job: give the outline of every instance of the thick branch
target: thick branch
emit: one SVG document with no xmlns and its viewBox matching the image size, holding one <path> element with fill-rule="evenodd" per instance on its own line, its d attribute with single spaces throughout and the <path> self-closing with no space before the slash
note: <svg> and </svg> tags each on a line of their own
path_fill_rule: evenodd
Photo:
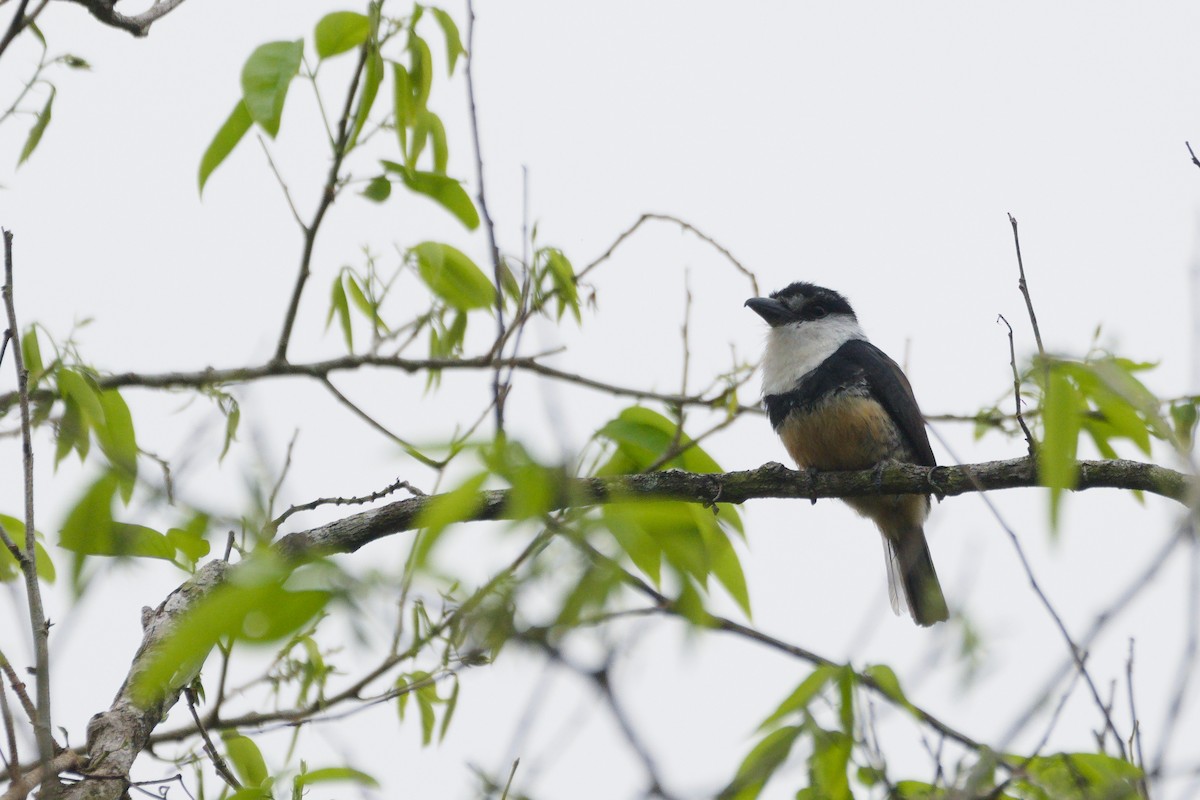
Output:
<svg viewBox="0 0 1200 800">
<path fill-rule="evenodd" d="M 148 665 L 156 649 L 176 628 L 183 615 L 225 579 L 229 566 L 225 561 L 213 561 L 198 571 L 192 578 L 177 589 L 155 610 L 143 609 L 144 640 L 134 658 L 129 674 L 109 710 L 91 717 L 87 733 L 87 765 L 81 771 L 85 778 L 66 788 L 63 795 L 66 800 L 114 800 L 127 795 L 129 771 L 135 759 L 146 746 L 152 732 L 179 698 L 186 680 L 181 681 L 159 701 L 146 708 L 135 701 L 131 689 L 136 679 Z"/>
<path fill-rule="evenodd" d="M 1035 460 L 1024 458 L 969 465 L 930 468 L 895 462 L 878 471 L 808 473 L 795 471 L 773 462 L 757 469 L 720 474 L 699 474 L 675 470 L 604 478 L 586 478 L 563 481 L 552 510 L 627 501 L 670 500 L 708 504 L 718 502 L 739 503 L 758 498 L 786 498 L 811 499 L 906 493 L 951 496 L 972 492 L 1038 486 Z M 353 551 L 378 538 L 418 527 L 420 513 L 438 496 L 410 498 L 353 515 L 316 528 L 287 535 L 277 544 L 284 553 L 297 558 L 311 555 Z M 1145 491 L 1186 503 L 1191 490 L 1192 478 L 1182 473 L 1156 465 L 1124 460 L 1079 461 L 1080 473 L 1077 489 L 1112 488 Z M 506 489 L 481 492 L 477 506 L 462 521 L 512 519 L 507 506 L 510 494 Z"/>
<path fill-rule="evenodd" d="M 711 406 L 719 402 L 721 397 L 681 396 L 610 384 L 543 364 L 534 357 L 499 359 L 487 355 L 464 358 L 416 359 L 393 356 L 363 354 L 351 355 L 323 361 L 297 364 L 275 361 L 253 366 L 220 369 L 210 368 L 188 372 L 152 373 L 120 373 L 97 376 L 96 382 L 101 389 L 133 387 L 160 389 L 190 389 L 219 385 L 246 383 L 271 377 L 301 377 L 324 378 L 332 373 L 374 367 L 397 369 L 409 373 L 431 370 L 478 370 L 506 367 L 531 372 L 620 396 L 657 400 L 670 404 L 699 405 Z M 5 413 L 19 400 L 16 392 L 0 393 L 0 416 Z M 31 399 L 40 402 L 52 400 L 57 396 L 50 390 L 44 389 L 30 392 Z"/>
<path fill-rule="evenodd" d="M 935 493 L 946 496 L 989 490 L 1038 486 L 1034 459 L 1023 458 L 963 466 L 927 468 L 897 462 L 878 471 L 810 473 L 794 471 L 774 462 L 752 470 L 720 474 L 704 474 L 670 471 L 612 477 L 563 480 L 553 507 L 559 509 L 644 500 L 671 500 L 709 505 L 716 502 L 741 503 L 757 497 L 811 499 L 901 493 Z M 223 560 L 209 563 L 146 618 L 146 637 L 134 660 L 129 676 L 109 711 L 94 717 L 88 728 L 88 778 L 67 789 L 69 798 L 117 798 L 125 786 L 123 779 L 137 754 L 147 745 L 151 733 L 180 695 L 178 688 L 151 709 L 135 705 L 128 688 L 145 665 L 153 649 L 171 632 L 184 612 L 225 579 L 230 567 Z M 324 554 L 354 552 L 369 542 L 418 527 L 420 513 L 440 496 L 413 497 L 283 537 L 275 546 L 288 558 L 298 561 Z M 1078 490 L 1104 487 L 1146 491 L 1184 502 L 1190 497 L 1192 481 L 1187 475 L 1156 465 L 1122 460 L 1079 462 Z M 462 522 L 514 518 L 508 508 L 509 490 L 480 492 L 476 507 L 464 513 Z M 726 629 L 748 635 L 731 622 Z M 965 736 L 955 733 L 959 741 L 970 742 Z"/>
<path fill-rule="evenodd" d="M 95 18 L 105 24 L 128 32 L 140 38 L 147 35 L 152 24 L 178 7 L 183 4 L 184 0 L 158 0 L 148 9 L 140 14 L 129 16 L 117 12 L 115 8 L 116 0 L 74 0 L 89 10 Z"/>
</svg>

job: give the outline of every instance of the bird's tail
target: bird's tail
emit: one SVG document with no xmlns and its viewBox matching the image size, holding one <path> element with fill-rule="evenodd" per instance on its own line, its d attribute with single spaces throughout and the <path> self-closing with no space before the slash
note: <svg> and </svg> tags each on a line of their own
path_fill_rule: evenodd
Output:
<svg viewBox="0 0 1200 800">
<path fill-rule="evenodd" d="M 922 528 L 917 527 L 884 534 L 890 599 L 894 612 L 901 613 L 902 608 L 907 610 L 918 625 L 926 627 L 948 619 L 948 610 Z"/>
</svg>

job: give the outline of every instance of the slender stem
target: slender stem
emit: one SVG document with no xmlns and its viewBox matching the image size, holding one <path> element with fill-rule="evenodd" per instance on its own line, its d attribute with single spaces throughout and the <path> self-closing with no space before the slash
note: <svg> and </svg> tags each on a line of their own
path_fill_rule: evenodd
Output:
<svg viewBox="0 0 1200 800">
<path fill-rule="evenodd" d="M 487 205 L 482 154 L 472 68 L 475 58 L 474 41 L 473 37 L 475 17 L 473 2 L 467 1 L 467 35 L 465 65 L 465 72 L 478 187 L 478 201 L 488 239 L 494 274 L 497 329 L 496 350 L 493 355 L 498 358 L 502 355 L 498 350 L 503 346 L 506 330 L 504 311 L 503 266 L 495 235 L 495 227 Z M 504 424 L 504 402 L 508 387 L 501 382 L 501 369 L 497 365 L 493 378 L 494 411 L 497 434 L 503 433 Z"/>
<path fill-rule="evenodd" d="M 998 319 L 1003 322 L 1007 329 L 1010 352 L 1010 364 L 1013 376 L 1013 385 L 1015 408 L 1015 416 L 1023 432 L 1027 442 L 1028 453 L 1032 457 L 1036 457 L 1036 444 L 1031 432 L 1024 419 L 1021 406 L 1020 381 L 1019 373 L 1016 365 L 1014 339 L 1012 326 L 1003 315 L 999 315 Z"/>
<path fill-rule="evenodd" d="M 1022 260 L 1017 221 L 1013 214 L 1008 214 L 1013 233 L 1019 271 L 1019 289 L 1024 297 L 1040 356 L 1044 358 L 1045 352 L 1036 316 L 1028 287 Z"/>
<path fill-rule="evenodd" d="M 25 18 L 25 13 L 29 0 L 20 0 L 17 8 L 9 25 L 0 41 L 0 55 L 3 54 L 9 45 L 24 28 L 28 24 Z"/>
<path fill-rule="evenodd" d="M 55 744 L 51 732 L 50 669 L 48 647 L 49 626 L 45 618 L 36 566 L 36 538 L 34 518 L 33 454 L 28 379 L 21 350 L 19 328 L 15 312 L 12 253 L 12 232 L 4 228 L 2 232 L 4 243 L 4 261 L 5 279 L 3 287 L 3 297 L 12 338 L 14 363 L 16 368 L 20 405 L 24 491 L 25 531 L 24 554 L 20 564 L 25 580 L 31 633 L 34 646 L 37 682 L 36 691 L 36 714 L 34 725 L 40 761 L 47 778 L 47 798 L 56 796 L 60 787 L 57 776 L 50 773 L 51 762 L 55 754 Z"/>
<path fill-rule="evenodd" d="M 273 360 L 274 363 L 282 364 L 287 362 L 287 352 L 304 287 L 311 273 L 310 267 L 317 234 L 327 210 L 336 198 L 341 167 L 347 153 L 351 129 L 350 122 L 353 105 L 372 45 L 369 40 L 360 47 L 360 57 L 349 88 L 338 127 L 337 137 L 333 145 L 333 158 L 317 209 L 310 223 L 305 225 L 301 222 L 304 234 L 304 242 L 299 273 L 287 310 L 283 327 Z"/>
</svg>

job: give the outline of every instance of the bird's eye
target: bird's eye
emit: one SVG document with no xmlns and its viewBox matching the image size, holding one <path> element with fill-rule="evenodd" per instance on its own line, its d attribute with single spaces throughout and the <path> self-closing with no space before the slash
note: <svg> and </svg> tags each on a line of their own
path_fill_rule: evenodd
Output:
<svg viewBox="0 0 1200 800">
<path fill-rule="evenodd" d="M 817 305 L 809 308 L 808 313 L 814 319 L 820 319 L 825 317 L 828 312 L 823 306 Z"/>
</svg>

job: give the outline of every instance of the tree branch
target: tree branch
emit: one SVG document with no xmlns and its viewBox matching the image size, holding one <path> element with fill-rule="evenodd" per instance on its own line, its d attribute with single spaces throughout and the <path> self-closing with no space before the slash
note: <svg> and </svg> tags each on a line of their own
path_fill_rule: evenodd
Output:
<svg viewBox="0 0 1200 800">
<path fill-rule="evenodd" d="M 700 474 L 675 470 L 604 478 L 567 479 L 560 483 L 552 510 L 641 500 L 671 500 L 709 505 L 719 502 L 739 504 L 756 498 L 794 498 L 811 499 L 896 494 L 935 494 L 949 496 L 982 491 L 1039 486 L 1034 459 L 1024 458 L 958 466 L 926 467 L 895 462 L 880 470 L 811 473 L 794 471 L 774 462 L 753 470 L 716 474 Z M 420 514 L 437 495 L 402 500 L 281 538 L 277 546 L 289 557 L 300 558 L 318 554 L 354 552 L 373 540 L 418 527 Z M 1190 476 L 1153 464 L 1124 460 L 1080 461 L 1077 489 L 1114 488 L 1145 491 L 1186 503 L 1193 489 Z M 508 489 L 480 492 L 476 506 L 461 521 L 511 519 Z"/>
<path fill-rule="evenodd" d="M 950 495 L 989 490 L 1037 486 L 1036 462 L 1030 457 L 971 465 L 930 468 L 893 462 L 879 471 L 810 473 L 794 471 L 774 462 L 753 470 L 720 474 L 696 474 L 676 470 L 605 478 L 566 479 L 559 485 L 554 505 L 557 509 L 653 499 L 712 504 L 717 502 L 740 503 L 757 498 L 823 498 L 908 493 Z M 153 651 L 174 629 L 182 615 L 225 580 L 231 568 L 225 561 L 212 561 L 167 598 L 157 610 L 147 616 L 146 633 L 127 678 L 110 710 L 94 717 L 88 728 L 88 762 L 84 773 L 92 777 L 67 788 L 66 798 L 120 798 L 133 760 L 149 742 L 152 732 L 178 698 L 186 681 L 149 709 L 135 705 L 129 688 L 146 665 Z M 417 527 L 421 511 L 440 495 L 412 497 L 283 537 L 274 545 L 284 557 L 296 562 L 323 554 L 352 552 L 377 539 Z M 1192 480 L 1186 475 L 1154 464 L 1114 460 L 1079 462 L 1078 490 L 1104 487 L 1143 490 L 1185 503 L 1191 492 Z M 462 522 L 514 518 L 508 507 L 511 493 L 506 490 L 480 492 L 476 506 L 464 514 Z M 721 620 L 721 628 L 777 647 L 783 646 L 765 635 L 728 620 Z M 822 664 L 819 656 L 788 646 L 787 651 Z M 955 731 L 952 739 L 974 742 Z"/>
<path fill-rule="evenodd" d="M 126 31 L 137 37 L 147 36 L 153 23 L 183 4 L 184 0 L 158 0 L 148 9 L 140 14 L 127 16 L 115 11 L 116 0 L 73 0 L 88 9 L 95 18 L 106 25 Z"/>
</svg>

